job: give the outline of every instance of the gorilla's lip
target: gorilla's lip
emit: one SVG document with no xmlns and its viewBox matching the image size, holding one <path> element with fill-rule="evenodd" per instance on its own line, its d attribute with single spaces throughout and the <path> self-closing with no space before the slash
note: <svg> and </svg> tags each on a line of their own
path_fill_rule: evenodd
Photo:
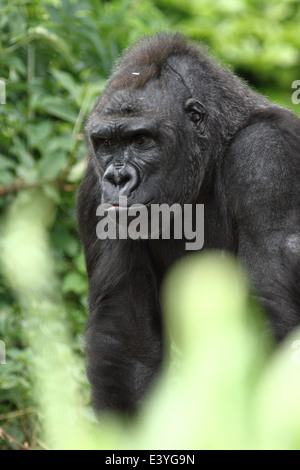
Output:
<svg viewBox="0 0 300 470">
<path fill-rule="evenodd" d="M 127 206 L 122 206 L 118 204 L 113 204 L 107 203 L 111 205 L 112 206 L 108 208 L 107 207 L 106 212 L 117 210 L 122 211 L 127 211 L 131 208 L 139 209 L 140 208 L 146 207 L 148 208 L 153 203 L 154 199 L 152 199 L 145 203 L 134 203 Z"/>
</svg>

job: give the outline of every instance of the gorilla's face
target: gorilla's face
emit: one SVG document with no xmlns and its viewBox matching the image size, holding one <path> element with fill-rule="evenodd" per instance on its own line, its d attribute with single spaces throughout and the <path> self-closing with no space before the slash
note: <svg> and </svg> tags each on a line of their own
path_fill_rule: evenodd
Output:
<svg viewBox="0 0 300 470">
<path fill-rule="evenodd" d="M 90 142 L 93 148 L 94 162 L 102 179 L 102 202 L 118 206 L 120 196 L 126 196 L 128 205 L 137 204 L 148 205 L 154 203 L 158 204 L 189 203 L 199 191 L 199 171 L 196 167 L 202 158 L 197 151 L 197 133 L 199 133 L 199 125 L 203 120 L 204 110 L 198 101 L 191 99 L 187 90 L 178 80 L 151 80 L 142 88 L 129 88 L 115 91 L 112 96 L 104 95 L 92 113 L 87 129 Z"/>
</svg>

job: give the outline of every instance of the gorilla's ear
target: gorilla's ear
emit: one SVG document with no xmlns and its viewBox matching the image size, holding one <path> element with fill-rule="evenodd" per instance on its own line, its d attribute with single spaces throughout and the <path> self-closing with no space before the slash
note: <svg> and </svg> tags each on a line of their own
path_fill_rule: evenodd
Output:
<svg viewBox="0 0 300 470">
<path fill-rule="evenodd" d="M 185 106 L 185 110 L 187 113 L 190 119 L 200 130 L 204 129 L 207 116 L 207 113 L 205 107 L 197 100 L 193 98 L 191 98 L 186 101 Z"/>
</svg>

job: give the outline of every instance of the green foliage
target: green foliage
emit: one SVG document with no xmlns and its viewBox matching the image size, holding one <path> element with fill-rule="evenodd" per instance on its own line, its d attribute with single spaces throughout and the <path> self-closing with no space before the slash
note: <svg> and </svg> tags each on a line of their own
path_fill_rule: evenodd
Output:
<svg viewBox="0 0 300 470">
<path fill-rule="evenodd" d="M 114 0 L 110 1 L 90 0 L 0 0 L 0 79 L 6 82 L 6 105 L 0 105 L 0 249 L 3 265 L 0 269 L 0 340 L 6 341 L 6 366 L 0 366 L 0 425 L 20 443 L 28 441 L 33 448 L 45 446 L 40 437 L 41 421 L 36 396 L 33 392 L 39 370 L 30 336 L 24 332 L 38 331 L 41 326 L 29 305 L 24 302 L 29 281 L 39 290 L 39 281 L 49 259 L 56 292 L 54 305 L 56 324 L 67 325 L 73 350 L 70 361 L 71 374 L 81 385 L 79 393 L 82 413 L 86 413 L 88 402 L 88 388 L 84 378 L 84 356 L 82 350 L 82 336 L 87 314 L 87 283 L 83 257 L 76 227 L 75 210 L 77 190 L 85 168 L 85 149 L 83 135 L 84 120 L 103 87 L 114 63 L 122 50 L 141 36 L 163 30 L 179 30 L 211 47 L 218 57 L 230 65 L 254 86 L 280 104 L 300 112 L 300 107 L 291 104 L 291 83 L 299 78 L 299 33 L 300 5 L 298 0 L 255 1 L 251 0 L 186 0 Z M 30 251 L 30 238 L 41 241 L 40 249 L 47 254 L 43 264 L 34 249 Z M 35 204 L 36 219 L 28 208 L 33 196 Z M 1 448 L 18 448 L 6 440 L 0 443 Z M 46 280 L 51 291 L 52 281 Z M 27 214 L 27 220 L 18 214 Z"/>
<path fill-rule="evenodd" d="M 271 0 L 218 0 L 214 1 L 206 0 L 189 0 L 185 2 L 178 0 L 159 0 L 155 2 L 178 29 L 193 39 L 208 45 L 221 60 L 232 67 L 236 72 L 272 100 L 281 105 L 289 108 L 300 114 L 299 106 L 293 105 L 291 101 L 291 85 L 294 80 L 299 79 L 300 45 L 299 25 L 300 17 L 300 5 L 298 0 Z"/>
</svg>

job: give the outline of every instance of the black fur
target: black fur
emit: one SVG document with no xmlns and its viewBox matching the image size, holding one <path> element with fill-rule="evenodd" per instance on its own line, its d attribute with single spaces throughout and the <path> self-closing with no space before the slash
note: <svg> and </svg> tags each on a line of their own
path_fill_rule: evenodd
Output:
<svg viewBox="0 0 300 470">
<path fill-rule="evenodd" d="M 87 333 L 88 374 L 92 385 L 94 405 L 97 410 L 112 408 L 124 411 L 134 409 L 155 377 L 163 357 L 163 335 L 159 296 L 162 281 L 169 267 L 185 253 L 184 240 L 98 240 L 96 236 L 96 208 L 102 202 L 112 202 L 121 193 L 127 195 L 129 203 L 200 203 L 205 203 L 205 249 L 223 249 L 235 254 L 248 269 L 278 339 L 282 338 L 299 323 L 300 315 L 300 190 L 300 121 L 294 114 L 273 104 L 253 91 L 230 71 L 218 64 L 200 47 L 190 44 L 180 35 L 160 34 L 143 40 L 123 55 L 88 120 L 86 132 L 90 156 L 87 172 L 81 187 L 78 202 L 78 221 L 85 251 L 90 287 L 90 314 Z M 150 137 L 140 148 L 135 137 L 125 138 L 122 133 L 128 126 L 140 128 L 142 123 Z"/>
</svg>

